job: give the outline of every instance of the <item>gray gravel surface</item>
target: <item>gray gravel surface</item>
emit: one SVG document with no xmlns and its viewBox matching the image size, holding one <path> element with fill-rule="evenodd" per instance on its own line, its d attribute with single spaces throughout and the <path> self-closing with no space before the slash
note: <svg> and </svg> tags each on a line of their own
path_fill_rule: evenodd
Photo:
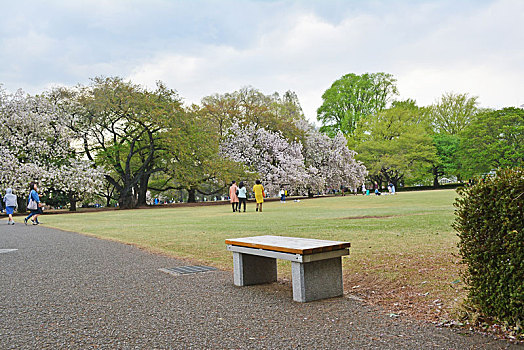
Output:
<svg viewBox="0 0 524 350">
<path fill-rule="evenodd" d="M 8 225 L 0 220 L 0 249 L 19 249 L 13 252 L 0 253 L 0 349 L 290 349 L 490 349 L 523 348 L 482 335 L 436 327 L 430 324 L 404 319 L 393 319 L 380 310 L 346 297 L 337 298 L 304 304 L 293 302 L 290 283 L 283 283 L 238 288 L 233 285 L 231 272 L 221 271 L 175 276 L 162 272 L 157 269 L 186 265 L 183 261 L 146 252 L 135 247 L 38 226 Z"/>
</svg>

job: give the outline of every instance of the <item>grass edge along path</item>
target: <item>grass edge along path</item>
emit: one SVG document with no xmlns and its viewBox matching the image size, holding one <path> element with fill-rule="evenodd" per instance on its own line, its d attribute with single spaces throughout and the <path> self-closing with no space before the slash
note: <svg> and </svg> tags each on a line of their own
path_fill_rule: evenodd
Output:
<svg viewBox="0 0 524 350">
<path fill-rule="evenodd" d="M 274 202 L 265 203 L 263 213 L 255 213 L 253 204 L 249 205 L 247 213 L 233 213 L 230 206 L 185 207 L 145 210 L 120 210 L 49 216 L 42 218 L 46 226 L 134 245 L 146 250 L 186 260 L 192 263 L 206 264 L 232 271 L 232 256 L 225 248 L 224 239 L 269 234 L 346 241 L 351 242 L 350 257 L 343 259 L 343 267 L 345 292 L 382 306 L 394 315 L 405 315 L 430 321 L 447 320 L 466 294 L 461 279 L 457 245 L 458 239 L 451 225 L 454 217 L 452 204 L 457 194 L 452 190 L 401 193 L 394 196 L 355 196 L 335 197 L 284 203 Z M 279 275 L 281 282 L 288 283 L 290 279 L 290 263 L 279 261 Z"/>
</svg>

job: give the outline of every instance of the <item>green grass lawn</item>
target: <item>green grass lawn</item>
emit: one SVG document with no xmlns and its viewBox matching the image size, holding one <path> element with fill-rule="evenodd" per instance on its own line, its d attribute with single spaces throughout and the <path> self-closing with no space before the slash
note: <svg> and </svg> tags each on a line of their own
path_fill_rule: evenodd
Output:
<svg viewBox="0 0 524 350">
<path fill-rule="evenodd" d="M 264 203 L 264 213 L 255 212 L 253 203 L 248 203 L 248 213 L 232 213 L 230 206 L 209 206 L 106 211 L 65 215 L 50 215 L 42 217 L 42 221 L 49 226 L 99 237 L 133 244 L 146 249 L 226 269 L 232 269 L 232 256 L 225 248 L 224 239 L 266 234 L 346 241 L 351 242 L 351 256 L 344 259 L 344 275 L 346 291 L 357 294 L 373 302 L 377 302 L 397 311 L 431 318 L 442 317 L 462 298 L 463 290 L 459 278 L 460 267 L 457 263 L 457 237 L 451 226 L 454 217 L 452 204 L 457 194 L 452 190 L 431 191 L 399 193 L 395 196 L 351 196 L 305 200 L 298 202 L 289 201 L 284 204 L 273 202 Z M 285 279 L 290 277 L 289 263 L 279 263 L 279 272 Z"/>
</svg>

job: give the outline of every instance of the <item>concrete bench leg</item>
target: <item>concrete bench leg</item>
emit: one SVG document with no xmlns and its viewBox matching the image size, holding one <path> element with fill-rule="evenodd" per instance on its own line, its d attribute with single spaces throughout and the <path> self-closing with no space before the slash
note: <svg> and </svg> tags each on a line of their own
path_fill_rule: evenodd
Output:
<svg viewBox="0 0 524 350">
<path fill-rule="evenodd" d="M 271 258 L 233 252 L 234 274 L 234 284 L 237 286 L 243 286 L 267 283 L 269 283 L 277 281 L 277 262 L 275 258 Z"/>
<path fill-rule="evenodd" d="M 292 262 L 292 274 L 293 296 L 294 301 L 301 302 L 307 302 L 326 298 L 335 297 L 343 295 L 342 266 L 341 257 L 305 263 Z"/>
</svg>

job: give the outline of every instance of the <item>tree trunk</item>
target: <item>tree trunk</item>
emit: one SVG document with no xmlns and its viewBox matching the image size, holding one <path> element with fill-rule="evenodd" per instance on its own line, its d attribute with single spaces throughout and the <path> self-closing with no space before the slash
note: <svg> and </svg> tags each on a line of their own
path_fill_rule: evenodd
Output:
<svg viewBox="0 0 524 350">
<path fill-rule="evenodd" d="M 392 179 L 392 184 L 396 187 L 394 188 L 399 188 L 399 185 L 398 185 L 400 181 L 400 179 L 398 179 L 394 178 L 396 179 Z"/>
<path fill-rule="evenodd" d="M 370 175 L 369 178 L 371 181 L 373 185 L 373 189 L 375 189 L 375 183 L 377 186 L 383 182 L 383 177 L 379 174 L 376 175 Z"/>
<path fill-rule="evenodd" d="M 75 212 L 76 210 L 77 212 L 77 201 L 74 199 L 70 199 L 70 207 L 69 211 Z"/>
<path fill-rule="evenodd" d="M 147 196 L 148 184 L 150 176 L 149 174 L 143 174 L 145 175 L 141 176 L 140 183 L 138 189 L 138 197 L 137 206 L 146 206 L 147 204 L 147 200 L 146 202 Z"/>
<path fill-rule="evenodd" d="M 106 190 L 104 197 L 106 200 L 106 207 L 109 207 L 111 205 L 111 201 L 113 198 L 113 196 L 115 189 L 114 185 L 111 190 L 111 188 L 107 188 L 107 192 Z"/>
<path fill-rule="evenodd" d="M 25 198 L 21 196 L 17 196 L 17 201 L 18 207 L 17 212 L 20 213 L 25 213 L 27 210 L 27 203 L 26 198 Z"/>
<path fill-rule="evenodd" d="M 135 208 L 136 206 L 137 201 L 136 200 L 136 196 L 133 192 L 133 190 L 134 184 L 127 182 L 125 186 L 117 187 L 118 191 L 118 199 L 119 207 L 122 209 L 126 209 Z"/>
<path fill-rule="evenodd" d="M 131 185 L 127 185 L 119 192 L 119 196 L 118 200 L 119 206 L 122 209 L 127 209 L 134 208 L 136 204 L 136 202 L 135 198 L 133 194 L 132 187 Z"/>
<path fill-rule="evenodd" d="M 432 166 L 433 182 L 433 186 L 434 188 L 438 188 L 439 186 L 439 176 L 440 174 L 438 170 L 438 167 L 434 166 L 433 168 Z"/>
<path fill-rule="evenodd" d="M 195 203 L 196 201 L 196 189 L 192 188 L 188 190 L 188 203 Z"/>
<path fill-rule="evenodd" d="M 314 194 L 313 193 L 309 188 L 308 190 L 308 198 L 313 198 Z"/>
<path fill-rule="evenodd" d="M 118 200 L 119 206 L 122 209 L 127 209 L 134 208 L 135 206 L 135 199 L 132 193 L 130 192 L 126 195 L 121 195 Z"/>
<path fill-rule="evenodd" d="M 133 192 L 132 190 L 135 206 L 137 206 L 138 202 L 138 194 L 139 190 L 138 183 L 133 186 Z"/>
</svg>

